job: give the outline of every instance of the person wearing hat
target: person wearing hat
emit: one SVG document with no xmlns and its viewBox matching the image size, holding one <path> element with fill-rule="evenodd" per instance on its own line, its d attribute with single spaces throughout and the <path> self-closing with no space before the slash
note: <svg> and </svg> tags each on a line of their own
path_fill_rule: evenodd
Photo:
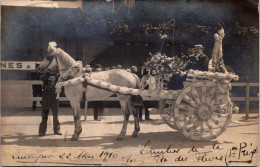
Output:
<svg viewBox="0 0 260 167">
<path fill-rule="evenodd" d="M 117 65 L 117 69 L 122 69 L 122 65 L 118 64 L 120 65 Z"/>
<path fill-rule="evenodd" d="M 106 67 L 105 70 L 106 71 L 110 70 L 110 67 Z"/>
<path fill-rule="evenodd" d="M 90 65 L 86 65 L 85 68 L 85 72 L 88 73 L 92 72 L 92 69 Z"/>
<path fill-rule="evenodd" d="M 137 75 L 139 78 L 140 80 L 142 77 L 141 72 L 138 72 L 138 68 L 136 66 L 132 66 L 130 70 L 131 70 L 132 73 Z M 142 117 L 142 113 L 143 105 L 139 106 L 137 106 L 137 109 L 139 113 L 139 120 L 142 121 L 143 121 Z M 143 101 L 142 102 L 143 104 Z"/>
<path fill-rule="evenodd" d="M 204 47 L 200 44 L 196 44 L 198 45 L 194 45 L 194 56 L 191 57 L 191 61 L 192 63 L 186 67 L 187 70 L 191 69 L 195 70 L 204 71 L 208 71 L 208 66 L 209 60 L 208 56 L 203 53 L 203 51 Z"/>
<path fill-rule="evenodd" d="M 152 119 L 150 117 L 150 110 L 149 112 L 148 107 L 150 103 L 148 102 L 143 101 L 143 105 L 139 106 L 137 106 L 139 114 L 139 120 L 142 121 L 143 121 L 142 114 L 143 107 L 145 110 L 145 120 L 151 121 Z M 146 78 L 147 81 L 147 77 L 148 73 L 143 73 L 142 71 L 138 71 L 138 68 L 136 66 L 132 66 L 131 69 L 132 73 L 136 74 L 139 78 L 140 79 L 144 78 L 142 77 Z M 141 75 L 144 74 L 144 76 Z"/>
<path fill-rule="evenodd" d="M 60 131 L 60 124 L 58 118 L 58 112 L 59 100 L 57 99 L 56 98 L 57 95 L 55 86 L 58 79 L 58 75 L 55 73 L 46 72 L 42 77 L 43 83 L 43 96 L 42 100 L 43 104 L 41 115 L 42 116 L 42 120 L 39 127 L 39 136 L 44 136 L 46 132 L 47 128 L 47 123 L 49 111 L 50 108 L 52 110 L 53 118 L 53 126 L 54 134 L 58 135 L 62 135 L 62 133 Z"/>
<path fill-rule="evenodd" d="M 191 69 L 195 70 L 204 71 L 208 71 L 208 68 L 209 60 L 208 56 L 203 53 L 203 51 L 204 47 L 200 44 L 196 44 L 198 45 L 194 45 L 194 48 L 189 48 L 188 52 L 189 56 L 188 56 L 189 62 L 185 68 L 187 71 Z M 174 90 L 178 90 L 183 89 L 184 86 L 183 83 L 187 78 L 187 74 L 181 75 L 181 73 L 179 74 L 173 74 L 168 83 L 167 87 L 170 89 Z"/>
<path fill-rule="evenodd" d="M 138 72 L 138 68 L 136 66 L 132 66 L 131 68 L 131 72 L 135 74 L 140 78 L 141 76 L 141 72 Z"/>
<path fill-rule="evenodd" d="M 37 85 L 33 84 L 32 87 L 33 93 L 33 97 L 42 97 L 42 85 Z M 29 79 L 32 80 L 40 80 L 40 76 L 43 74 L 39 72 L 37 72 L 37 70 L 30 72 L 29 75 Z M 35 111 L 36 109 L 36 107 L 37 101 L 33 101 L 32 106 L 32 110 Z M 36 70 L 39 66 L 39 64 L 36 64 L 35 67 Z M 40 102 L 42 106 L 42 101 L 40 101 Z"/>
<path fill-rule="evenodd" d="M 97 121 L 101 121 L 100 117 L 99 119 L 98 117 L 100 112 L 101 113 L 103 110 L 103 102 L 101 101 L 96 101 L 92 102 L 94 110 L 94 120 Z M 102 70 L 102 66 L 99 64 L 95 64 L 94 67 L 95 67 L 94 72 L 101 72 Z"/>
<path fill-rule="evenodd" d="M 95 64 L 94 67 L 94 72 L 101 72 L 103 70 L 101 65 L 99 64 Z"/>
<path fill-rule="evenodd" d="M 127 68 L 126 71 L 131 73 L 133 71 L 129 68 Z"/>
<path fill-rule="evenodd" d="M 111 69 L 116 69 L 117 67 L 116 66 L 112 66 Z"/>
</svg>

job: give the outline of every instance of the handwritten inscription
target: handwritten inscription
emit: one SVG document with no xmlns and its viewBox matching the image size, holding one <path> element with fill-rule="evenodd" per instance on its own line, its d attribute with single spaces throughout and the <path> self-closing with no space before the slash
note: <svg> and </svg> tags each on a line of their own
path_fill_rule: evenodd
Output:
<svg viewBox="0 0 260 167">
<path fill-rule="evenodd" d="M 76 162 L 79 163 L 82 161 L 87 162 L 100 163 L 100 162 L 113 164 L 113 162 L 118 162 L 124 165 L 144 165 L 147 161 L 151 164 L 164 165 L 176 163 L 177 165 L 186 164 L 190 162 L 218 164 L 226 165 L 229 166 L 230 164 L 235 165 L 239 163 L 253 164 L 254 161 L 257 162 L 258 150 L 257 146 L 252 143 L 242 142 L 236 145 L 230 146 L 229 148 L 225 147 L 216 141 L 210 146 L 206 148 L 196 147 L 198 146 L 192 146 L 189 148 L 183 148 L 178 145 L 179 148 L 171 144 L 160 146 L 160 149 L 158 149 L 152 145 L 152 141 L 148 140 L 140 149 L 136 151 L 136 153 L 121 152 L 106 150 L 102 150 L 99 152 L 94 152 L 86 149 L 80 150 L 77 152 L 62 152 L 58 154 L 24 154 L 19 151 L 14 155 L 10 155 L 12 159 L 18 162 L 24 161 L 34 163 L 40 163 L 44 161 L 48 160 L 48 162 L 55 161 L 59 160 L 74 163 Z"/>
<path fill-rule="evenodd" d="M 208 156 L 209 152 L 203 152 L 201 153 L 196 153 L 196 158 L 198 162 L 202 162 L 213 161 L 222 161 L 224 160 L 224 156 L 220 155 L 220 156 L 213 155 L 209 155 Z"/>
<path fill-rule="evenodd" d="M 148 143 L 147 141 L 143 149 L 140 150 L 140 154 L 143 155 L 148 155 L 146 154 L 153 155 L 167 154 L 172 153 L 179 153 L 180 149 L 172 149 L 171 146 L 172 148 L 171 144 L 166 147 L 165 149 L 161 150 L 154 150 L 150 148 L 151 142 L 151 140 L 148 140 Z"/>
<path fill-rule="evenodd" d="M 116 159 L 118 156 L 119 155 L 112 152 L 104 151 L 102 151 L 99 157 L 104 161 L 107 161 L 109 159 Z"/>
<path fill-rule="evenodd" d="M 95 159 L 95 157 L 89 153 L 84 150 L 77 156 L 75 157 L 78 159 L 83 159 L 81 160 L 90 159 Z"/>
<path fill-rule="evenodd" d="M 254 145 L 251 143 L 249 144 L 245 142 L 243 142 L 238 145 L 240 146 L 235 146 L 228 150 L 226 155 L 225 158 L 225 162 L 227 166 L 231 164 L 233 165 L 235 163 L 243 163 L 248 164 L 252 163 L 253 159 L 256 155 L 257 152 L 258 154 L 258 149 L 256 145 Z"/>
<path fill-rule="evenodd" d="M 48 154 L 46 155 L 42 154 L 38 155 L 30 154 L 22 154 L 19 152 L 18 151 L 16 155 L 12 155 L 12 159 L 19 160 L 34 160 L 32 161 L 36 162 L 41 159 L 49 159 L 54 157 L 54 155 Z"/>
</svg>

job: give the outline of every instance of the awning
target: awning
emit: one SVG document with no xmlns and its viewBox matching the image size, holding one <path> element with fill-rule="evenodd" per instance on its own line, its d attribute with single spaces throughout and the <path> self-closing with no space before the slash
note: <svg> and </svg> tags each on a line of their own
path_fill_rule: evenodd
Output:
<svg viewBox="0 0 260 167">
<path fill-rule="evenodd" d="M 71 1 L 56 1 L 32 0 L 2 0 L 1 5 L 4 6 L 15 6 L 30 7 L 34 7 L 51 8 L 80 8 L 82 9 L 83 4 L 83 0 Z"/>
</svg>

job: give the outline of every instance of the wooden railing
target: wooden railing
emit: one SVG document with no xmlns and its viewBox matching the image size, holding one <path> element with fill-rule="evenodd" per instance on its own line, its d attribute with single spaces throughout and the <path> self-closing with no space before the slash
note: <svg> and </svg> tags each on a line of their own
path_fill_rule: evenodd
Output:
<svg viewBox="0 0 260 167">
<path fill-rule="evenodd" d="M 241 83 L 235 82 L 230 84 L 233 86 L 231 87 L 237 86 L 242 87 L 246 87 L 246 97 L 231 97 L 231 100 L 234 101 L 245 101 L 246 103 L 246 119 L 250 118 L 249 117 L 250 109 L 250 102 L 253 101 L 259 101 L 259 97 L 255 96 L 257 97 L 250 97 L 250 87 L 258 87 L 259 89 L 259 83 L 249 83 L 245 82 Z"/>
<path fill-rule="evenodd" d="M 246 97 L 231 97 L 231 100 L 234 101 L 245 101 L 246 103 L 246 119 L 250 118 L 249 117 L 250 109 L 249 105 L 251 101 L 259 101 L 259 97 L 250 97 L 250 87 L 259 87 L 259 83 L 258 83 L 235 82 L 231 83 L 232 87 L 238 86 L 241 87 L 246 87 Z M 42 83 L 42 81 L 22 80 L 13 80 L 9 81 L 5 80 L 6 81 L 2 81 L 2 84 L 6 84 L 29 85 L 30 87 L 33 85 L 41 85 Z M 40 97 L 22 97 L 24 96 L 16 97 L 3 97 L 3 94 L 1 98 L 8 100 L 6 99 L 15 100 L 13 99 L 19 100 L 26 99 L 32 101 L 40 101 L 43 99 Z M 117 97 L 107 97 L 106 99 L 102 99 L 91 100 L 94 101 L 117 101 Z M 144 98 L 145 101 L 156 101 L 159 99 L 155 98 Z M 66 97 L 60 97 L 59 101 L 68 101 L 68 98 Z"/>
</svg>

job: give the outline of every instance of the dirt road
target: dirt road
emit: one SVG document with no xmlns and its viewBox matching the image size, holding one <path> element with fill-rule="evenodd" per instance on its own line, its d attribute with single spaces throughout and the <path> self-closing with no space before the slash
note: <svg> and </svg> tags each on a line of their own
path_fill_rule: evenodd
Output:
<svg viewBox="0 0 260 167">
<path fill-rule="evenodd" d="M 134 128 L 133 116 L 130 116 L 127 134 L 123 141 L 115 141 L 116 136 L 119 134 L 122 126 L 123 118 L 119 109 L 106 109 L 101 117 L 103 121 L 93 121 L 93 111 L 90 109 L 86 122 L 82 120 L 82 125 L 83 131 L 80 137 L 79 141 L 69 141 L 74 131 L 74 124 L 72 114 L 70 108 L 60 108 L 60 119 L 62 136 L 53 135 L 52 122 L 52 116 L 49 116 L 47 134 L 42 137 L 38 136 L 38 130 L 41 119 L 40 115 L 40 111 L 30 111 L 27 109 L 19 109 L 3 109 L 1 123 L 2 132 L 1 136 L 2 150 L 1 157 L 2 165 L 49 166 L 99 165 L 169 165 L 196 165 L 203 166 L 216 165 L 220 166 L 229 165 L 258 165 L 258 114 L 251 114 L 249 120 L 245 121 L 242 114 L 234 114 L 232 120 L 234 120 L 223 134 L 214 140 L 206 142 L 195 142 L 186 138 L 179 132 L 170 128 L 163 122 L 158 113 L 152 112 L 151 117 L 154 121 L 144 121 L 140 123 L 141 130 L 137 138 L 130 138 Z"/>
</svg>

